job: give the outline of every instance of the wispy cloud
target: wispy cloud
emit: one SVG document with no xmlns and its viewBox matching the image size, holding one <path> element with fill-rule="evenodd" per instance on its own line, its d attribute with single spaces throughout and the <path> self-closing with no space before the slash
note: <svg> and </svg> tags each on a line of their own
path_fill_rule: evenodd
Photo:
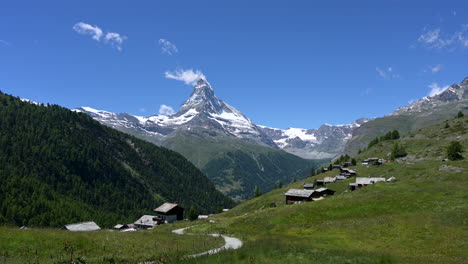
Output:
<svg viewBox="0 0 468 264">
<path fill-rule="evenodd" d="M 159 114 L 162 115 L 171 115 L 175 114 L 175 112 L 173 108 L 164 104 L 162 104 L 159 109 Z"/>
<path fill-rule="evenodd" d="M 430 65 L 426 67 L 423 71 L 424 73 L 428 72 L 432 73 L 436 73 L 442 70 L 442 68 L 443 68 L 441 64 L 436 64 L 438 65 Z"/>
<path fill-rule="evenodd" d="M 138 111 L 142 113 L 146 112 L 146 109 L 144 108 L 140 108 Z"/>
<path fill-rule="evenodd" d="M 112 32 L 110 32 L 106 34 L 105 38 L 106 42 L 120 51 L 122 50 L 122 47 L 123 41 L 127 39 L 127 37 L 125 36 L 123 36 L 118 33 Z"/>
<path fill-rule="evenodd" d="M 4 47 L 12 45 L 11 44 L 11 43 L 4 40 L 0 40 L 0 47 Z"/>
<path fill-rule="evenodd" d="M 103 33 L 102 29 L 95 25 L 96 26 L 93 26 L 89 24 L 83 22 L 79 22 L 74 25 L 73 28 L 77 33 L 84 35 L 91 35 L 94 40 L 99 41 L 100 41 L 101 37 L 102 37 Z"/>
<path fill-rule="evenodd" d="M 159 42 L 160 47 L 161 45 L 161 49 L 163 54 L 172 55 L 179 52 L 177 48 L 174 44 L 169 41 L 165 39 L 160 39 Z"/>
<path fill-rule="evenodd" d="M 464 48 L 468 47 L 468 25 L 461 25 L 461 29 L 453 33 L 448 33 L 442 32 L 441 28 L 434 28 L 432 29 L 424 28 L 422 34 L 418 37 L 417 41 L 427 48 L 432 49 L 448 49 L 452 51 L 460 47 Z"/>
<path fill-rule="evenodd" d="M 74 25 L 73 28 L 76 32 L 82 35 L 89 35 L 95 40 L 99 42 L 100 42 L 102 37 L 104 36 L 104 41 L 106 43 L 120 51 L 122 50 L 122 46 L 123 42 L 127 39 L 127 37 L 115 32 L 108 32 L 104 35 L 103 30 L 99 27 L 95 25 L 94 26 L 83 22 L 79 22 Z"/>
<path fill-rule="evenodd" d="M 396 79 L 400 77 L 401 76 L 393 71 L 395 70 L 391 67 L 384 68 L 376 67 L 376 70 L 378 74 L 381 78 L 388 79 Z"/>
<path fill-rule="evenodd" d="M 194 85 L 199 79 L 203 79 L 206 80 L 205 76 L 201 71 L 197 70 L 190 69 L 186 70 L 181 69 L 177 69 L 177 70 L 172 72 L 166 71 L 165 73 L 165 77 L 169 79 L 172 79 L 182 81 L 186 84 L 189 85 Z"/>
<path fill-rule="evenodd" d="M 428 96 L 434 96 L 439 94 L 446 90 L 449 86 L 442 86 L 442 87 L 437 84 L 438 83 L 433 82 L 428 86 L 430 89 Z"/>
</svg>

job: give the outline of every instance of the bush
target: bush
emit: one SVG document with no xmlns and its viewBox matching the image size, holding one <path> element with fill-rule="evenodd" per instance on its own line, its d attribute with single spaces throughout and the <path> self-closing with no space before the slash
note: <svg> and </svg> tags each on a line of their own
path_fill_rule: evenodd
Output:
<svg viewBox="0 0 468 264">
<path fill-rule="evenodd" d="M 404 157 L 407 155 L 405 148 L 401 145 L 398 144 L 398 142 L 395 142 L 391 153 L 391 159 L 394 160 L 397 158 Z"/>
<path fill-rule="evenodd" d="M 190 209 L 188 219 L 191 221 L 193 221 L 198 219 L 198 215 L 199 215 L 197 210 L 196 208 L 192 206 Z"/>
<path fill-rule="evenodd" d="M 456 160 L 462 160 L 463 158 L 464 157 L 460 154 L 463 152 L 463 148 L 461 144 L 460 143 L 456 141 L 452 141 L 447 148 L 447 153 L 448 159 L 453 161 Z"/>
</svg>

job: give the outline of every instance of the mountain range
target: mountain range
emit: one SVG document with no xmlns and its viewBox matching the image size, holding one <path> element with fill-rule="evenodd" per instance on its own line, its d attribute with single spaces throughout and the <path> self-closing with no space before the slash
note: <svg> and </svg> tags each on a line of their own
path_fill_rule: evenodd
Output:
<svg viewBox="0 0 468 264">
<path fill-rule="evenodd" d="M 325 124 L 317 129 L 292 128 L 280 129 L 257 125 L 236 108 L 217 98 L 211 85 L 205 79 L 200 79 L 194 86 L 192 94 L 181 106 L 178 112 L 170 116 L 156 115 L 145 117 L 132 115 L 124 113 L 120 114 L 87 107 L 78 107 L 75 111 L 84 112 L 103 124 L 181 153 L 211 178 L 220 190 L 232 197 L 243 199 L 247 198 L 252 188 L 259 187 L 269 191 L 278 181 L 287 181 L 305 176 L 312 167 L 328 159 L 332 159 L 343 153 L 356 154 L 358 150 L 365 147 L 374 138 L 395 129 L 403 134 L 451 117 L 458 111 L 466 106 L 468 78 L 459 84 L 455 84 L 439 94 L 431 97 L 425 97 L 409 105 L 398 109 L 388 116 L 374 119 L 360 118 L 348 125 L 334 125 Z M 266 154 L 280 156 L 274 163 L 270 158 L 266 165 L 259 162 L 259 157 Z M 234 168 L 239 166 L 256 168 L 252 171 L 240 173 Z M 288 166 L 284 169 L 284 160 L 296 160 L 297 167 Z M 275 173 L 265 174 L 265 168 L 276 167 Z M 242 178 L 238 174 L 245 174 Z M 287 155 L 292 153 L 294 157 Z"/>
<path fill-rule="evenodd" d="M 327 124 L 322 125 L 319 129 L 312 129 L 290 128 L 284 130 L 257 125 L 237 109 L 216 97 L 210 84 L 205 79 L 200 79 L 194 87 L 192 94 L 181 106 L 177 113 L 169 116 L 161 115 L 155 115 L 148 117 L 135 116 L 123 113 L 119 114 L 87 107 L 79 107 L 76 111 L 85 112 L 100 122 L 114 128 L 146 139 L 160 145 L 165 145 L 165 141 L 181 131 L 189 131 L 194 128 L 201 127 L 210 130 L 213 136 L 221 135 L 239 139 L 245 142 L 280 149 L 306 159 L 320 159 L 333 158 L 342 152 L 348 139 L 352 137 L 352 131 L 369 120 L 365 118 L 359 119 L 349 125 L 342 125 L 334 126 Z"/>
</svg>

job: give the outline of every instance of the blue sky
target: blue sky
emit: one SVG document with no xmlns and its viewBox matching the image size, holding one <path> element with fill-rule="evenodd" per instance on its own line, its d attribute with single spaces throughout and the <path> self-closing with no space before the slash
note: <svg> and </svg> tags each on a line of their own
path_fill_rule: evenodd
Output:
<svg viewBox="0 0 468 264">
<path fill-rule="evenodd" d="M 397 108 L 468 77 L 468 3 L 456 1 L 442 3 L 427 1 L 407 4 L 403 1 L 334 1 L 324 5 L 312 1 L 203 1 L 41 1 L 3 0 L 0 4 L 0 91 L 40 102 L 49 102 L 71 108 L 86 106 L 116 112 L 126 112 L 138 115 L 151 115 L 159 112 L 161 105 L 167 105 L 176 110 L 192 91 L 191 86 L 166 76 L 190 70 L 204 74 L 215 90 L 217 96 L 237 108 L 258 124 L 281 128 L 293 127 L 316 128 L 324 123 L 345 124 L 361 117 L 375 117 L 388 114 Z"/>
</svg>

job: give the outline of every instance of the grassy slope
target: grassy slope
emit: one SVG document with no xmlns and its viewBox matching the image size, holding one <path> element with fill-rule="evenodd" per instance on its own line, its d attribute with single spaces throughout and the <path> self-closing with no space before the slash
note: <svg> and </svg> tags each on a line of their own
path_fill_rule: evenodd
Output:
<svg viewBox="0 0 468 264">
<path fill-rule="evenodd" d="M 203 263 L 384 263 L 468 263 L 468 164 L 467 160 L 446 162 L 439 161 L 449 141 L 455 139 L 459 140 L 467 150 L 468 146 L 467 134 L 468 118 L 449 120 L 450 128 L 445 129 L 443 122 L 413 133 L 399 140 L 404 145 L 411 156 L 409 160 L 387 163 L 380 167 L 356 166 L 360 176 L 386 177 L 395 176 L 399 180 L 391 183 L 381 183 L 352 192 L 345 192 L 348 182 L 341 182 L 326 186 L 337 191 L 337 195 L 321 201 L 289 206 L 284 205 L 284 192 L 290 187 L 300 187 L 301 183 L 296 183 L 282 189 L 273 191 L 258 198 L 246 202 L 225 213 L 215 217 L 217 224 L 197 226 L 197 231 L 217 231 L 233 234 L 246 241 L 245 246 L 237 251 L 226 252 L 216 256 L 202 258 L 196 261 Z M 370 156 L 382 156 L 388 153 L 394 143 L 390 141 L 374 147 L 356 158 L 361 160 Z M 463 172 L 447 172 L 438 170 L 443 164 L 464 168 Z M 318 178 L 336 175 L 336 170 L 313 177 Z M 273 201 L 279 206 L 273 209 L 266 206 Z M 307 182 L 312 182 L 314 178 L 308 178 Z M 259 210 L 263 206 L 268 209 Z"/>
<path fill-rule="evenodd" d="M 105 230 L 94 232 L 72 232 L 54 229 L 37 229 L 23 230 L 0 227 L 0 263 L 69 263 L 72 250 L 74 259 L 81 258 L 88 263 L 137 263 L 145 261 L 156 261 L 156 263 L 165 263 L 172 260 L 176 261 L 184 256 L 201 252 L 221 246 L 224 242 L 221 238 L 217 238 L 205 236 L 184 236 L 172 234 L 169 229 L 174 227 L 171 225 L 164 225 L 152 230 L 126 233 L 112 232 Z"/>
<path fill-rule="evenodd" d="M 434 109 L 429 113 L 417 113 L 405 114 L 394 116 L 388 116 L 377 118 L 366 123 L 354 131 L 352 139 L 348 142 L 345 150 L 347 153 L 356 154 L 358 150 L 367 147 L 368 143 L 376 137 L 384 135 L 386 133 L 395 129 L 399 131 L 403 135 L 415 130 L 432 125 L 453 117 L 456 116 L 457 112 L 461 110 L 468 114 L 468 101 L 464 100 L 464 101 L 452 103 Z"/>
</svg>

